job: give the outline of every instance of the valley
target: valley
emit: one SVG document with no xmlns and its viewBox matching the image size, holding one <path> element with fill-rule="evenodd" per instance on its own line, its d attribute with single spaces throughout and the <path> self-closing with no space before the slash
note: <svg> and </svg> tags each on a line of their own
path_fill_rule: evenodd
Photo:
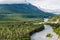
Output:
<svg viewBox="0 0 60 40">
<path fill-rule="evenodd" d="M 52 28 L 54 33 L 55 32 L 59 37 L 60 39 L 60 30 L 59 32 L 60 28 L 60 16 L 52 13 L 46 12 L 43 11 L 39 9 L 35 6 L 31 4 L 27 5 L 28 4 L 0 4 L 0 40 L 31 40 L 31 35 L 32 35 L 37 32 L 40 32 L 44 30 L 44 25 L 50 25 Z M 46 20 L 44 23 L 44 18 L 48 18 L 49 19 L 46 23 Z M 49 34 L 48 34 L 47 36 L 53 36 Z M 57 21 L 57 19 L 58 19 L 58 20 Z M 55 22 L 56 22 L 56 23 L 55 24 Z M 48 28 L 48 27 L 47 26 L 47 28 Z M 47 31 L 48 31 L 48 30 L 47 29 Z M 40 40 L 40 39 L 39 38 L 39 40 Z"/>
</svg>

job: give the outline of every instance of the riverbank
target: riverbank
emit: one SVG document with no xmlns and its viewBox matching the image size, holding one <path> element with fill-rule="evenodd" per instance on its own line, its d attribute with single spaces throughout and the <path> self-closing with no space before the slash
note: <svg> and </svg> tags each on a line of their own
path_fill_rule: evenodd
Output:
<svg viewBox="0 0 60 40">
<path fill-rule="evenodd" d="M 36 33 L 31 36 L 31 40 L 58 40 L 58 35 L 54 32 L 52 27 L 49 25 L 44 25 L 44 30 Z M 49 37 L 46 37 L 47 34 L 51 34 L 53 36 Z"/>
<path fill-rule="evenodd" d="M 56 23 L 48 23 L 46 24 L 51 25 L 55 33 L 59 36 L 58 39 L 59 40 L 60 40 L 60 23 L 54 24 Z"/>
<path fill-rule="evenodd" d="M 40 28 L 41 29 L 42 26 L 43 28 L 43 25 L 37 24 L 32 24 L 36 22 L 37 21 L 23 21 L 19 22 L 21 21 L 17 22 L 9 22 L 5 21 L 7 22 L 0 22 L 0 39 L 3 40 L 30 40 L 30 34 L 28 33 L 35 31 L 33 30 L 38 31 L 40 31 L 38 29 Z"/>
<path fill-rule="evenodd" d="M 60 40 L 60 38 L 57 39 Z"/>
</svg>

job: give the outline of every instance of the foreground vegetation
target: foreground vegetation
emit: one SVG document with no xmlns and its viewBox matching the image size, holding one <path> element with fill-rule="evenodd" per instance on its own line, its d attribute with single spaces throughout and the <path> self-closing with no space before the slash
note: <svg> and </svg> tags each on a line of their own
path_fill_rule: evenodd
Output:
<svg viewBox="0 0 60 40">
<path fill-rule="evenodd" d="M 34 19 L 34 21 L 32 20 L 24 20 L 26 19 L 19 21 L 0 21 L 0 40 L 30 40 L 30 36 L 34 33 L 33 32 L 39 31 L 40 28 L 42 31 L 43 27 L 44 29 L 43 25 L 35 24 L 33 23 L 37 23 L 43 20 L 38 20 Z M 41 29 L 41 28 L 42 28 L 42 29 Z"/>
<path fill-rule="evenodd" d="M 30 40 L 30 37 L 33 33 L 43 30 L 44 28 L 43 24 L 39 25 L 41 24 L 38 24 L 36 23 L 43 22 L 43 19 L 41 18 L 39 18 L 40 14 L 39 16 L 37 15 L 35 15 L 38 16 L 38 17 L 36 17 L 36 19 L 34 14 L 34 16 L 30 16 L 29 14 L 29 16 L 18 14 L 1 14 L 0 17 L 0 40 Z M 50 36 L 50 34 L 46 35 L 49 36 Z"/>
</svg>

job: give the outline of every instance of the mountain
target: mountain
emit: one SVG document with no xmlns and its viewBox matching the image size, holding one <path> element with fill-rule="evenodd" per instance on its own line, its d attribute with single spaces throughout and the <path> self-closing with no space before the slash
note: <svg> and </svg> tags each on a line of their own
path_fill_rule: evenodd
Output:
<svg viewBox="0 0 60 40">
<path fill-rule="evenodd" d="M 26 14 L 39 13 L 45 13 L 43 12 L 36 7 L 30 4 L 0 4 L 0 13 L 9 14 L 14 13 L 18 13 L 23 14 L 21 13 Z"/>
<path fill-rule="evenodd" d="M 9 19 L 9 17 L 13 19 L 13 17 L 16 18 L 16 17 L 19 18 L 17 17 L 28 18 L 47 18 L 47 17 L 55 15 L 55 14 L 50 13 L 46 12 L 43 11 L 39 9 L 35 6 L 31 4 L 0 4 L 0 19 L 3 18 L 4 18 L 4 19 L 8 17 Z"/>
</svg>

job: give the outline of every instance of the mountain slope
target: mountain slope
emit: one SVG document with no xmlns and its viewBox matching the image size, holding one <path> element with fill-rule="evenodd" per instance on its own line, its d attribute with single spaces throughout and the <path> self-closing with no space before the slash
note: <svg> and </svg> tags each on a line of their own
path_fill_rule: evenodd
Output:
<svg viewBox="0 0 60 40">
<path fill-rule="evenodd" d="M 0 4 L 0 18 L 6 19 L 5 18 L 8 19 L 8 18 L 12 18 L 13 19 L 13 18 L 20 18 L 21 16 L 22 18 L 46 18 L 50 16 L 53 16 L 54 14 L 51 13 L 45 12 L 37 8 L 38 8 L 31 4 Z M 8 14 L 6 15 L 6 14 Z M 7 16 L 8 15 L 8 16 Z M 10 15 L 10 16 L 9 15 Z"/>
<path fill-rule="evenodd" d="M 29 14 L 34 13 L 41 13 L 39 14 L 44 13 L 43 11 L 34 6 L 30 4 L 29 5 L 25 4 L 0 4 L 0 13 L 8 13 L 8 14 L 12 12 L 13 13 L 25 13 L 23 14 L 28 13 L 26 14 L 31 13 Z"/>
</svg>

